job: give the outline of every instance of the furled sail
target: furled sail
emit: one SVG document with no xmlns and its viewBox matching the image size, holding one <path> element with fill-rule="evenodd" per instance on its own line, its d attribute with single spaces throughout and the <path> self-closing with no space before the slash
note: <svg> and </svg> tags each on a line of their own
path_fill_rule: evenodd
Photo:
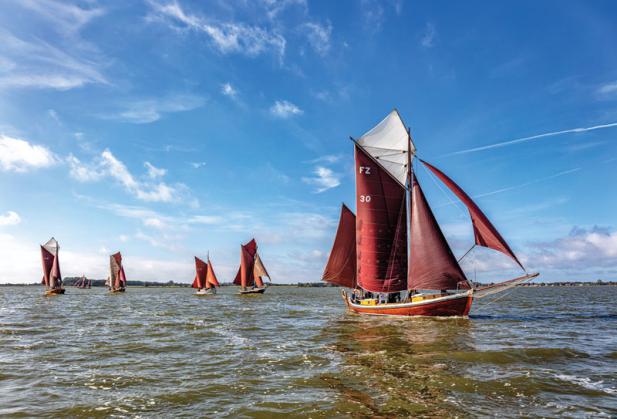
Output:
<svg viewBox="0 0 617 419">
<path fill-rule="evenodd" d="M 48 242 L 41 246 L 41 250 L 43 273 L 42 284 L 50 288 L 60 288 L 62 285 L 62 281 L 59 263 L 59 246 L 57 241 L 52 237 Z"/>
<path fill-rule="evenodd" d="M 424 289 L 437 290 L 469 288 L 469 284 L 461 268 L 453 254 L 437 222 L 418 182 L 414 178 L 412 190 L 412 197 L 410 239 L 410 253 L 411 257 L 408 282 L 408 288 L 415 290 Z"/>
<path fill-rule="evenodd" d="M 387 170 L 381 166 L 381 159 L 376 163 L 362 147 L 356 144 L 355 151 L 356 179 L 356 234 L 357 284 L 365 290 L 375 292 L 395 292 L 407 289 L 407 267 L 406 188 Z"/>
<path fill-rule="evenodd" d="M 407 130 L 397 110 L 393 110 L 390 114 L 374 127 L 357 140 L 357 143 L 395 179 L 402 185 L 406 185 L 408 170 L 408 163 L 415 153 L 415 147 L 411 141 Z M 411 152 L 411 156 L 407 155 Z"/>
<path fill-rule="evenodd" d="M 113 289 L 119 289 L 126 288 L 126 278 L 123 266 L 122 265 L 122 256 L 120 252 L 118 252 L 110 256 L 110 274 L 111 272 L 110 280 L 110 284 Z"/>
<path fill-rule="evenodd" d="M 437 168 L 422 160 L 420 160 L 423 164 L 443 182 L 466 206 L 469 212 L 473 226 L 475 241 L 477 245 L 493 249 L 503 253 L 511 257 L 524 270 L 523 266 L 508 245 L 501 235 L 471 198 L 451 179 Z"/>
<path fill-rule="evenodd" d="M 356 287 L 356 218 L 352 211 L 344 204 L 342 204 L 341 213 L 334 243 L 327 262 L 322 278 L 323 281 L 350 288 Z"/>
<path fill-rule="evenodd" d="M 208 257 L 207 269 L 206 282 L 206 286 L 207 288 L 216 287 L 220 287 L 220 285 L 212 267 L 212 263 Z"/>
<path fill-rule="evenodd" d="M 202 260 L 195 256 L 195 261 L 196 273 L 195 278 L 192 285 L 192 288 L 196 288 L 201 289 L 206 287 L 206 280 L 208 267 L 206 263 Z"/>
</svg>

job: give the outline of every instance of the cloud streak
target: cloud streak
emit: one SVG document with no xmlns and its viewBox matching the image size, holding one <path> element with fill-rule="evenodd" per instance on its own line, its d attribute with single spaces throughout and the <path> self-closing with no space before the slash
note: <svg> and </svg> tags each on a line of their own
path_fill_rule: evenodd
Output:
<svg viewBox="0 0 617 419">
<path fill-rule="evenodd" d="M 49 167 L 57 163 L 57 159 L 53 153 L 44 146 L 32 144 L 25 140 L 11 137 L 0 134 L 0 171 L 11 171 L 21 173 L 34 169 Z"/>
<path fill-rule="evenodd" d="M 506 147 L 522 143 L 529 142 L 545 138 L 574 133 L 580 133 L 610 128 L 617 127 L 617 122 L 587 127 L 582 127 L 550 132 L 529 136 L 482 146 L 457 151 L 446 154 L 443 156 L 448 156 L 465 154 L 488 150 L 498 148 Z"/>
</svg>

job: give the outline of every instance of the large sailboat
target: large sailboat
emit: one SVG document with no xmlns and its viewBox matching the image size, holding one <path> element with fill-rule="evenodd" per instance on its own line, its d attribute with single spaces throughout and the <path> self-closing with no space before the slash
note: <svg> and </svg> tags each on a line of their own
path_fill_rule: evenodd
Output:
<svg viewBox="0 0 617 419">
<path fill-rule="evenodd" d="M 208 255 L 207 263 L 195 256 L 196 273 L 195 278 L 191 287 L 199 290 L 194 294 L 200 296 L 207 295 L 212 295 L 216 294 L 216 287 L 220 287 L 220 285 L 212 267 L 212 263 Z"/>
<path fill-rule="evenodd" d="M 65 293 L 62 280 L 59 262 L 59 246 L 57 241 L 52 237 L 48 242 L 40 246 L 41 250 L 43 274 L 42 281 L 41 283 L 45 285 L 45 295 L 56 295 Z"/>
<path fill-rule="evenodd" d="M 110 255 L 110 275 L 106 283 L 111 293 L 125 292 L 127 282 L 125 272 L 122 263 L 122 256 L 120 252 Z"/>
<path fill-rule="evenodd" d="M 239 292 L 241 295 L 252 294 L 263 294 L 267 288 L 262 278 L 267 277 L 270 282 L 271 280 L 270 276 L 257 252 L 257 245 L 255 239 L 253 239 L 244 245 L 241 245 L 240 260 L 240 267 L 232 284 L 242 287 Z"/>
<path fill-rule="evenodd" d="M 416 157 L 416 148 L 398 112 L 394 110 L 381 122 L 358 139 L 353 138 L 355 158 L 356 200 L 357 216 L 343 204 L 335 240 L 323 276 L 323 280 L 341 286 L 353 289 L 352 293 L 343 291 L 343 297 L 348 308 L 357 313 L 376 315 L 468 316 L 474 299 L 500 292 L 535 278 L 538 274 L 528 274 L 503 237 L 469 196 L 450 178 L 434 166 Z M 473 246 L 487 247 L 503 253 L 513 259 L 524 272 L 522 276 L 490 286 L 476 287 L 467 278 L 454 255 L 437 222 L 414 173 L 413 164 L 416 160 L 443 182 L 467 207 L 473 227 L 475 242 Z"/>
</svg>

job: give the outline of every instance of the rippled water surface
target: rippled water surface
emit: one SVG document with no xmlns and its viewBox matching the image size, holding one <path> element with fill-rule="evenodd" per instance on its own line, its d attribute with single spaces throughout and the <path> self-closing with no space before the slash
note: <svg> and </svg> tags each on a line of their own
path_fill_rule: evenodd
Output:
<svg viewBox="0 0 617 419">
<path fill-rule="evenodd" d="M 469 319 L 395 319 L 347 314 L 336 288 L 271 287 L 263 296 L 240 297 L 229 287 L 212 297 L 194 297 L 190 289 L 130 288 L 126 294 L 110 295 L 100 288 L 85 290 L 69 288 L 64 296 L 44 298 L 36 287 L 0 287 L 0 416 L 144 417 L 197 416 L 222 417 L 292 417 L 495 416 L 617 416 L 617 287 L 599 287 L 518 289 L 495 303 L 475 305 Z"/>
</svg>

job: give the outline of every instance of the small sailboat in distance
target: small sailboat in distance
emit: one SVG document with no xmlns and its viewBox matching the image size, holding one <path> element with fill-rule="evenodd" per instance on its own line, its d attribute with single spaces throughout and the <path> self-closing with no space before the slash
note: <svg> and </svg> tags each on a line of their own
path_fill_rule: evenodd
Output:
<svg viewBox="0 0 617 419">
<path fill-rule="evenodd" d="M 235 285 L 239 285 L 241 288 L 239 293 L 242 295 L 249 294 L 263 294 L 267 288 L 262 278 L 267 277 L 270 282 L 270 276 L 257 252 L 257 245 L 254 238 L 246 244 L 241 246 L 241 254 L 240 267 L 233 283 Z"/>
<path fill-rule="evenodd" d="M 124 270 L 122 263 L 122 256 L 120 252 L 118 252 L 110 256 L 110 276 L 105 284 L 108 286 L 111 293 L 125 292 L 126 286 L 126 278 Z"/>
<path fill-rule="evenodd" d="M 487 287 L 477 287 L 467 279 L 443 234 L 415 175 L 412 163 L 416 160 L 416 148 L 398 112 L 394 110 L 376 126 L 354 142 L 357 216 L 343 205 L 334 243 L 322 279 L 328 282 L 353 289 L 353 293 L 343 292 L 343 298 L 348 308 L 353 312 L 372 315 L 425 316 L 465 316 L 469 314 L 473 300 L 505 290 L 536 277 L 537 273 L 529 274 L 491 222 L 465 192 L 440 170 L 420 159 L 418 164 L 422 164 L 451 190 L 467 207 L 472 223 L 476 246 L 491 248 L 507 255 L 526 272 L 522 276 Z"/>
<path fill-rule="evenodd" d="M 221 287 L 215 274 L 208 254 L 207 263 L 195 256 L 196 275 L 192 285 L 193 288 L 197 288 L 199 290 L 194 294 L 199 296 L 208 295 L 212 295 L 216 294 L 216 287 Z"/>
<path fill-rule="evenodd" d="M 57 241 L 52 237 L 48 242 L 40 246 L 41 250 L 43 274 L 42 282 L 45 286 L 45 295 L 56 295 L 65 293 L 62 280 L 59 262 L 59 246 Z"/>
</svg>

